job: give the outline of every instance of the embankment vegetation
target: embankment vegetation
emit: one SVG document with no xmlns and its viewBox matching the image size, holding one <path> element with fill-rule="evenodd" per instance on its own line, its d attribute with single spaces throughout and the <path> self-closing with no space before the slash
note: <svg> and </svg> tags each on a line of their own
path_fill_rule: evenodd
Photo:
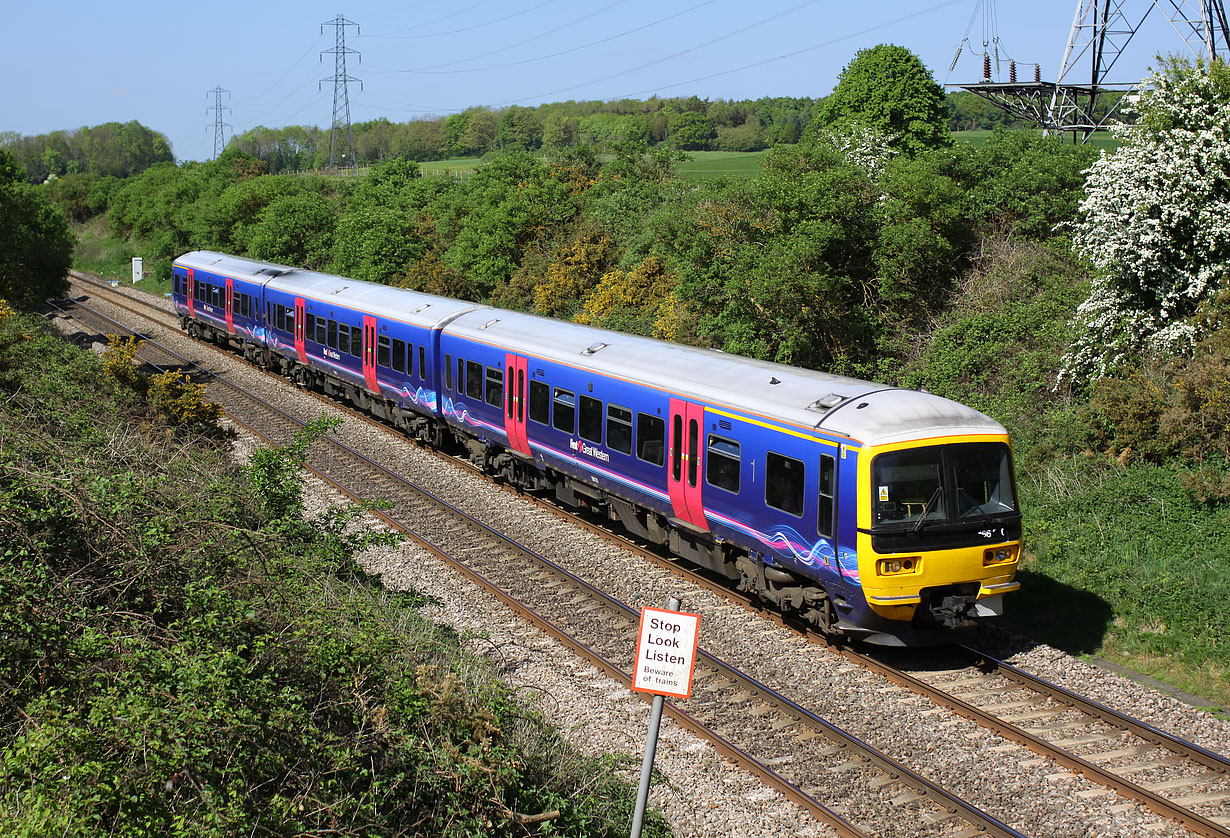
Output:
<svg viewBox="0 0 1230 838">
<path fill-rule="evenodd" d="M 356 563 L 357 552 L 388 537 L 354 525 L 357 509 L 306 514 L 298 468 L 305 448 L 325 425 L 312 426 L 288 447 L 258 450 L 240 467 L 195 385 L 174 372 L 149 378 L 131 365 L 133 342 L 116 341 L 104 360 L 67 343 L 42 321 L 0 305 L 0 775 L 0 833 L 10 836 L 459 835 L 625 835 L 635 792 L 600 762 L 580 757 L 477 658 L 465 652 L 456 633 L 417 616 L 418 595 L 386 590 Z M 665 835 L 663 819 L 651 814 L 649 834 Z"/>
</svg>

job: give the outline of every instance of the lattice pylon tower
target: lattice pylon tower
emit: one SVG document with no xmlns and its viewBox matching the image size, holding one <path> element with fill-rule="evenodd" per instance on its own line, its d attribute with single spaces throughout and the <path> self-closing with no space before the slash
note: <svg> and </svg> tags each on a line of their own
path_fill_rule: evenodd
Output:
<svg viewBox="0 0 1230 838">
<path fill-rule="evenodd" d="M 225 90 L 218 86 L 205 94 L 215 96 L 215 104 L 207 109 L 207 113 L 212 110 L 215 114 L 214 125 L 214 159 L 218 158 L 225 147 L 225 129 L 233 127 L 223 121 L 223 113 L 232 109 L 222 105 L 222 94 L 230 95 L 230 91 Z"/>
<path fill-rule="evenodd" d="M 992 82 L 984 70 L 982 82 L 958 85 L 963 89 L 978 94 L 1015 115 L 1036 122 L 1047 134 L 1072 134 L 1085 140 L 1118 118 L 1118 106 L 1099 109 L 1099 101 L 1107 91 L 1135 92 L 1137 80 L 1109 80 L 1109 73 L 1150 14 L 1156 11 L 1165 17 L 1192 57 L 1230 59 L 1230 34 L 1223 0 L 1077 0 L 1075 14 L 1056 81 L 1043 81 L 1037 70 L 1033 81 Z"/>
<path fill-rule="evenodd" d="M 1054 132 L 1069 131 L 1089 132 L 1104 126 L 1115 110 L 1095 119 L 1095 108 L 1099 94 L 1116 86 L 1107 84 L 1108 76 L 1128 45 L 1155 8 L 1165 17 L 1192 56 L 1205 59 L 1226 58 L 1230 33 L 1222 0 L 1150 0 L 1146 2 L 1123 0 L 1079 0 L 1047 114 L 1046 130 Z M 1087 81 L 1079 76 L 1088 69 Z"/>
<path fill-rule="evenodd" d="M 354 26 L 358 35 L 358 24 L 345 19 L 340 13 L 334 20 L 321 24 L 321 32 L 327 26 L 334 26 L 336 31 L 336 48 L 321 53 L 321 61 L 324 54 L 333 54 L 335 58 L 335 75 L 329 78 L 322 79 L 320 83 L 332 81 L 334 85 L 333 112 L 330 135 L 329 168 L 335 167 L 339 132 L 344 132 L 349 152 L 349 163 L 345 162 L 345 152 L 342 156 L 344 165 L 357 167 L 357 159 L 351 122 L 348 89 L 348 82 L 358 82 L 362 86 L 362 80 L 347 75 L 346 66 L 346 56 L 352 54 L 358 56 L 359 52 L 345 46 L 345 32 L 347 26 Z"/>
</svg>

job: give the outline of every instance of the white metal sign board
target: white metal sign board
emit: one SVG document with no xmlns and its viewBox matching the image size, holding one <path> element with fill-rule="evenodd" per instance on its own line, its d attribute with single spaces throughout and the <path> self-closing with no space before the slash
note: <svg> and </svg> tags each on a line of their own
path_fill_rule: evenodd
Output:
<svg viewBox="0 0 1230 838">
<path fill-rule="evenodd" d="M 648 607 L 642 608 L 635 673 L 632 690 L 687 699 L 691 694 L 694 665 L 697 656 L 699 615 Z"/>
</svg>

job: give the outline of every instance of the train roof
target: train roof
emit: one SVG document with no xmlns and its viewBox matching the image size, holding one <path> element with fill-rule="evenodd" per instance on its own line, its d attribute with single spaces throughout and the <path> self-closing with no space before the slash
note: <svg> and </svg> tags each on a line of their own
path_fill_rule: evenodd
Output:
<svg viewBox="0 0 1230 838">
<path fill-rule="evenodd" d="M 176 260 L 176 264 L 260 283 L 271 289 L 328 303 L 332 301 L 341 306 L 428 328 L 437 328 L 459 313 L 488 307 L 469 302 L 307 270 L 207 251 L 195 251 Z"/>
<path fill-rule="evenodd" d="M 591 369 L 601 374 L 630 379 L 696 399 L 850 438 L 866 445 L 961 434 L 1003 434 L 1006 430 L 993 419 L 969 407 L 923 391 L 911 390 L 683 345 L 499 309 L 488 309 L 464 313 L 446 326 L 445 332 L 561 363 Z"/>
</svg>

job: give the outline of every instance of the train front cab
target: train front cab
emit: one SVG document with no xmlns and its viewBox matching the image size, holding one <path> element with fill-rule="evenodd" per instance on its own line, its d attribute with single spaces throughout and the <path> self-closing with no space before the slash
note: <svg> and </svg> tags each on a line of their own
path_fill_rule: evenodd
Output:
<svg viewBox="0 0 1230 838">
<path fill-rule="evenodd" d="M 1020 589 L 1014 578 L 1021 551 L 1021 520 L 1007 435 L 974 435 L 885 445 L 865 448 L 858 477 L 858 574 L 863 602 L 856 604 L 855 622 L 866 629 L 865 640 L 886 645 L 919 645 L 954 642 L 972 631 L 979 619 L 1003 614 L 1003 595 Z"/>
</svg>

